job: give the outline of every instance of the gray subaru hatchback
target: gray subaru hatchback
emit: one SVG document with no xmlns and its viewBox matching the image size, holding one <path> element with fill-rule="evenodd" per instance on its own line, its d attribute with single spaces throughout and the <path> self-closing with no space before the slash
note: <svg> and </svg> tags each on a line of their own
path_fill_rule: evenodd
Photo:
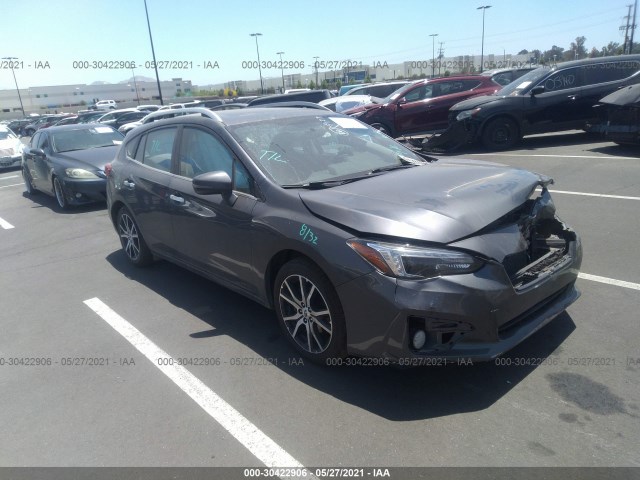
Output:
<svg viewBox="0 0 640 480">
<path fill-rule="evenodd" d="M 142 126 L 129 134 L 108 170 L 108 210 L 128 261 L 138 266 L 149 265 L 155 257 L 179 264 L 274 310 L 285 337 L 305 357 L 331 366 L 350 355 L 410 365 L 429 359 L 448 360 L 490 360 L 514 347 L 559 315 L 580 296 L 575 286 L 583 252 L 578 235 L 558 218 L 547 186 L 553 181 L 540 174 L 496 164 L 467 160 L 438 161 L 418 154 L 358 120 L 329 111 L 297 108 L 246 109 L 216 112 L 198 109 L 187 115 Z"/>
</svg>

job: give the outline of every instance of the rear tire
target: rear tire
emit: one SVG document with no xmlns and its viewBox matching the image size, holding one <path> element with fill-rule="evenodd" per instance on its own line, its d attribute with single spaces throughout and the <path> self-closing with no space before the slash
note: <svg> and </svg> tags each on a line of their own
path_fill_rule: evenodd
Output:
<svg viewBox="0 0 640 480">
<path fill-rule="evenodd" d="M 315 363 L 327 365 L 330 359 L 346 357 L 346 330 L 344 314 L 339 298 L 331 282 L 319 268 L 308 260 L 298 258 L 290 261 L 281 268 L 276 277 L 273 294 L 275 310 L 282 330 L 286 338 L 301 355 Z"/>
<path fill-rule="evenodd" d="M 490 150 L 505 150 L 511 148 L 519 143 L 520 137 L 518 126 L 515 121 L 507 117 L 499 117 L 489 122 L 484 128 L 482 135 L 482 142 L 485 147 Z"/>
<path fill-rule="evenodd" d="M 136 266 L 141 267 L 149 265 L 153 262 L 153 255 L 147 245 L 132 215 L 126 207 L 121 207 L 117 214 L 116 229 L 120 239 L 122 248 L 129 262 Z"/>
</svg>

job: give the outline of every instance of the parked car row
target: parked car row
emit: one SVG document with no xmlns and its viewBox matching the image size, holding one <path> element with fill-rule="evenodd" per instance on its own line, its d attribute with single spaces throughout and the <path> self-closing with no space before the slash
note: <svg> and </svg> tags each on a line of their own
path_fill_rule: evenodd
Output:
<svg viewBox="0 0 640 480">
<path fill-rule="evenodd" d="M 576 129 L 586 129 L 589 124 L 599 123 L 598 110 L 594 108 L 603 98 L 617 90 L 640 82 L 640 55 L 625 55 L 621 56 L 593 58 L 562 63 L 552 67 L 544 66 L 531 71 L 494 94 L 477 97 L 453 105 L 449 112 L 448 129 L 440 136 L 433 137 L 425 144 L 426 149 L 446 146 L 453 146 L 480 141 L 487 149 L 500 150 L 513 147 L 526 135 Z"/>
</svg>

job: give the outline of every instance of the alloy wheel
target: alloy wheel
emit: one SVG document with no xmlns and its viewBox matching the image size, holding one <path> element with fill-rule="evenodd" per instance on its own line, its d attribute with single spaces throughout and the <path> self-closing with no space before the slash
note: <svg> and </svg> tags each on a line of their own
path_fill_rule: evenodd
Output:
<svg viewBox="0 0 640 480">
<path fill-rule="evenodd" d="M 280 287 L 279 302 L 283 322 L 289 334 L 299 347 L 309 353 L 317 354 L 326 351 L 332 341 L 333 325 L 331 311 L 325 298 L 317 286 L 305 276 L 294 274 L 285 278 Z"/>
<path fill-rule="evenodd" d="M 125 213 L 120 216 L 118 227 L 118 232 L 120 236 L 123 249 L 130 260 L 135 261 L 140 257 L 140 240 L 137 228 L 134 221 L 128 214 Z"/>
</svg>

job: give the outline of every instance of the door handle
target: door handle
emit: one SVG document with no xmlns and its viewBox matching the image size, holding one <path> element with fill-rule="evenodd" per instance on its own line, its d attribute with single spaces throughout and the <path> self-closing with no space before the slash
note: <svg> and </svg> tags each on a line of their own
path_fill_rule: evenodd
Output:
<svg viewBox="0 0 640 480">
<path fill-rule="evenodd" d="M 576 95 L 568 95 L 567 98 L 571 100 L 576 100 L 577 96 L 576 98 Z"/>
<path fill-rule="evenodd" d="M 128 180 L 124 180 L 123 183 L 124 186 L 129 189 L 134 189 L 136 185 L 135 184 L 135 183 Z"/>
<path fill-rule="evenodd" d="M 183 197 L 178 196 L 171 194 L 169 197 L 170 200 L 178 204 L 183 205 L 184 205 L 185 201 Z"/>
</svg>

